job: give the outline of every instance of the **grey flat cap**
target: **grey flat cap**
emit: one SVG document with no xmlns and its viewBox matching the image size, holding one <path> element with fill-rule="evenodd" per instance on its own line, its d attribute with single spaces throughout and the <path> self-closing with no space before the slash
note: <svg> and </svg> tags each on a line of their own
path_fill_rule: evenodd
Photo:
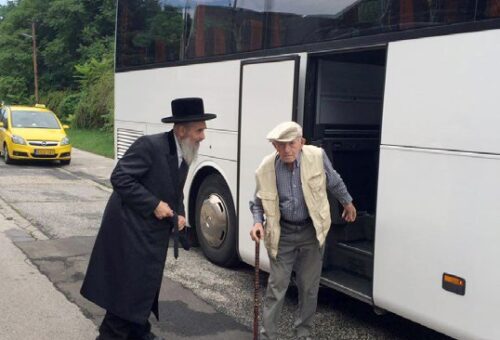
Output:
<svg viewBox="0 0 500 340">
<path fill-rule="evenodd" d="M 270 131 L 266 137 L 269 141 L 274 142 L 289 142 L 294 140 L 299 137 L 302 137 L 302 127 L 298 124 L 292 121 L 284 122 L 279 124 L 274 128 Z"/>
</svg>

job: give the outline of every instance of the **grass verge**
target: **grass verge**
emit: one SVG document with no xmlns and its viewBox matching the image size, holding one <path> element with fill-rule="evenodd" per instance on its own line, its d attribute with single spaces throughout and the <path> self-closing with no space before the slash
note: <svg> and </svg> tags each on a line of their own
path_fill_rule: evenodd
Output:
<svg viewBox="0 0 500 340">
<path fill-rule="evenodd" d="M 114 158 L 114 137 L 113 132 L 105 132 L 98 130 L 89 130 L 77 129 L 71 128 L 66 130 L 71 142 L 72 146 L 76 148 L 97 154 L 110 158 Z"/>
</svg>

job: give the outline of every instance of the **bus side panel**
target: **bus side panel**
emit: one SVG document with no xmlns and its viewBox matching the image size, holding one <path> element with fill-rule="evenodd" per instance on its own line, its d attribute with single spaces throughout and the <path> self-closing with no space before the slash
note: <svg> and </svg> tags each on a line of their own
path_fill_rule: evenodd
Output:
<svg viewBox="0 0 500 340">
<path fill-rule="evenodd" d="M 494 153 L 500 155 L 500 117 L 498 104 L 500 72 L 500 30 L 487 31 L 402 41 L 390 44 L 388 51 L 382 134 L 382 144 Z"/>
<path fill-rule="evenodd" d="M 161 123 L 161 118 L 171 115 L 170 103 L 174 98 L 189 97 L 199 97 L 203 98 L 206 112 L 216 113 L 218 118 L 207 123 L 209 128 L 236 132 L 238 128 L 238 120 L 240 61 L 228 61 L 215 63 L 162 68 L 147 70 L 124 72 L 115 74 L 115 88 L 116 120 L 120 121 L 143 122 L 150 124 L 156 124 L 166 130 L 167 126 Z M 227 155 L 236 160 L 237 154 Z"/>
<path fill-rule="evenodd" d="M 460 338 L 500 339 L 500 329 L 496 324 L 500 299 L 500 246 L 500 135 L 498 131 L 500 117 L 497 105 L 500 51 L 500 30 L 487 31 L 396 42 L 389 45 L 388 51 L 379 172 L 374 263 L 374 280 L 373 295 L 375 304 L 430 327 Z M 441 287 L 443 273 L 453 274 L 466 280 L 465 296 L 446 291 Z"/>
<path fill-rule="evenodd" d="M 487 157 L 470 154 L 432 151 L 393 147 L 381 147 L 380 168 L 374 272 L 374 302 L 378 306 L 458 338 L 499 339 L 498 310 L 500 303 L 500 185 L 500 156 Z M 443 273 L 450 273 L 466 280 L 465 296 L 446 291 L 441 287 Z"/>
</svg>

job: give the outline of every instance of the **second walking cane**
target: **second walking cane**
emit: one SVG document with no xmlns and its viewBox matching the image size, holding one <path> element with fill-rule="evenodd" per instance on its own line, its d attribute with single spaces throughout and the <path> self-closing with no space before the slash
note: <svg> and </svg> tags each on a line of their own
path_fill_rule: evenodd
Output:
<svg viewBox="0 0 500 340">
<path fill-rule="evenodd" d="M 260 286 L 259 277 L 259 260 L 260 242 L 255 242 L 255 269 L 254 292 L 254 312 L 253 335 L 253 340 L 259 340 L 259 325 L 260 303 L 260 297 L 259 290 Z"/>
</svg>

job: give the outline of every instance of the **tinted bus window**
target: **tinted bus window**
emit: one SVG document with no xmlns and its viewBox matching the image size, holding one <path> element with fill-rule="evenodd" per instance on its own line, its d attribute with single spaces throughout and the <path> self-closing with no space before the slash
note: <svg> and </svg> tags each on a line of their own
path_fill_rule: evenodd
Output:
<svg viewBox="0 0 500 340">
<path fill-rule="evenodd" d="M 259 50 L 264 48 L 265 34 L 266 9 L 264 0 L 239 0 L 235 9 L 235 22 L 234 31 L 236 51 L 239 52 L 245 52 Z"/>
<path fill-rule="evenodd" d="M 356 6 L 359 0 L 347 0 L 333 1 L 323 0 L 312 3 L 298 0 L 272 0 L 270 4 L 268 20 L 268 47 L 277 47 L 295 45 L 305 43 L 329 40 L 343 35 L 351 30 L 351 26 L 357 19 L 351 19 L 350 9 Z"/>
<path fill-rule="evenodd" d="M 197 58 L 236 53 L 263 49 L 264 16 L 264 1 L 240 1 L 203 0 L 191 1 L 191 6 L 187 12 L 188 35 L 186 49 L 186 54 L 187 58 Z"/>
<path fill-rule="evenodd" d="M 184 1 L 168 0 L 149 0 L 145 1 L 137 0 L 119 1 L 118 12 L 117 35 L 117 66 L 122 67 L 160 63 L 170 61 L 178 61 L 181 57 L 181 50 L 184 25 L 183 19 Z"/>
<path fill-rule="evenodd" d="M 431 18 L 433 23 L 440 24 L 450 24 L 454 23 L 474 21 L 475 17 L 476 5 L 476 0 L 435 0 L 431 2 L 430 11 Z"/>
<path fill-rule="evenodd" d="M 478 2 L 477 13 L 477 18 L 479 19 L 496 18 L 500 17 L 500 0 L 487 0 L 485 1 L 480 1 Z"/>
<path fill-rule="evenodd" d="M 190 6 L 187 10 L 187 35 L 186 56 L 189 58 L 196 58 L 217 55 L 229 54 L 235 52 L 233 41 L 233 5 L 232 1 L 214 0 L 195 0 L 190 2 Z"/>
<path fill-rule="evenodd" d="M 360 0 L 340 0 L 336 1 L 322 0 L 311 2 L 296 0 L 269 0 L 267 28 L 268 34 L 267 44 L 268 48 L 298 45 L 306 43 L 339 39 L 387 32 L 398 31 L 441 25 L 467 22 L 500 16 L 500 0 Z"/>
<path fill-rule="evenodd" d="M 118 8 L 117 39 L 117 68 L 165 63 L 188 59 L 196 59 L 283 47 L 298 46 L 304 44 L 398 31 L 500 18 L 500 0 L 317 0 L 313 1 L 293 0 L 120 0 Z"/>
</svg>

